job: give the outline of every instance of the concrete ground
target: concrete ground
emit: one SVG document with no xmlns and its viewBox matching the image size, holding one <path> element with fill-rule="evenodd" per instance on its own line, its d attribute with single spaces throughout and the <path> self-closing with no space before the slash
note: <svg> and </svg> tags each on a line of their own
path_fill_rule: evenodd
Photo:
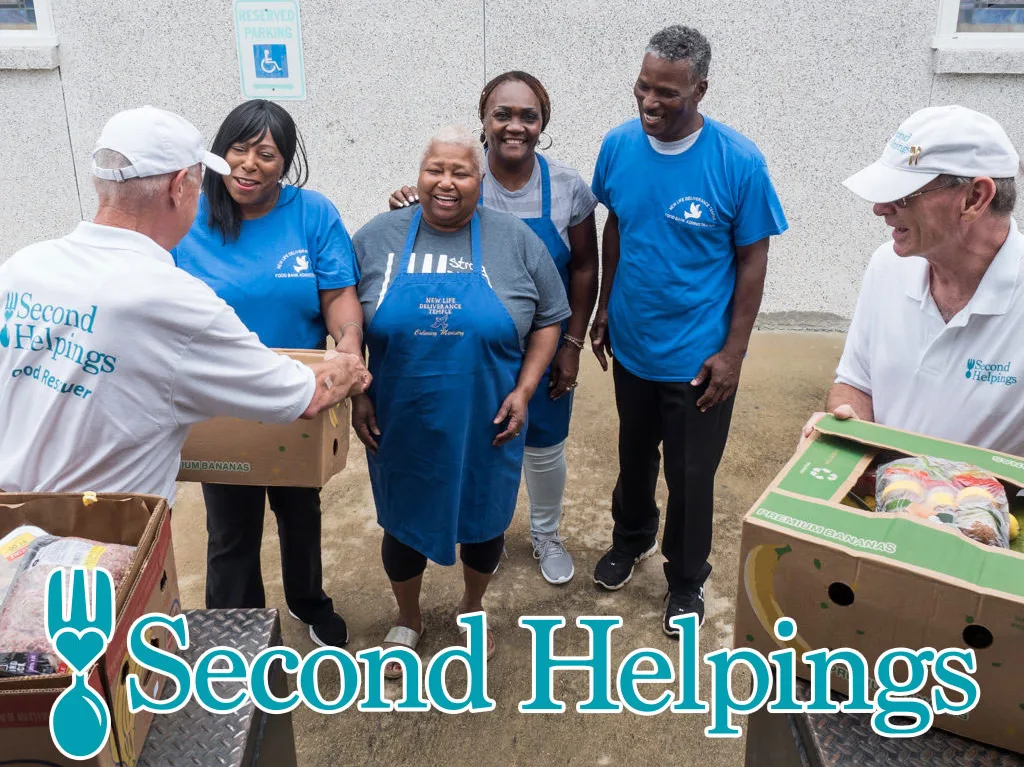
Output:
<svg viewBox="0 0 1024 767">
<path fill-rule="evenodd" d="M 617 476 L 617 425 L 611 380 L 588 351 L 584 356 L 567 452 L 569 471 L 562 528 L 577 568 L 571 583 L 555 588 L 542 580 L 531 552 L 525 486 L 507 540 L 508 558 L 503 560 L 484 602 L 498 641 L 497 653 L 489 663 L 488 692 L 498 705 L 492 713 L 451 716 L 439 713 L 367 714 L 352 708 L 341 714 L 323 717 L 301 707 L 293 713 L 299 764 L 310 767 L 353 765 L 587 765 L 703 763 L 709 767 L 742 766 L 745 740 L 709 740 L 703 736 L 710 717 L 698 715 L 586 715 L 575 712 L 575 704 L 587 698 L 587 674 L 573 671 L 556 673 L 555 693 L 568 707 L 563 715 L 520 715 L 517 704 L 531 697 L 529 632 L 516 624 L 519 615 L 561 615 L 569 625 L 559 632 L 556 651 L 566 656 L 587 654 L 586 633 L 572 623 L 578 615 L 608 614 L 622 616 L 625 625 L 613 634 L 613 668 L 632 650 L 650 646 L 677 658 L 679 644 L 666 638 L 660 629 L 665 583 L 659 555 L 640 564 L 631 583 L 617 593 L 601 592 L 592 580 L 593 567 L 611 541 L 610 495 Z M 812 411 L 820 409 L 843 344 L 839 334 L 755 333 L 743 371 L 728 445 L 717 479 L 713 572 L 706 588 L 707 620 L 701 632 L 701 654 L 731 646 L 741 518 L 794 451 L 801 426 Z M 379 559 L 380 538 L 362 448 L 353 434 L 348 467 L 323 490 L 325 588 L 348 622 L 353 639 L 347 649 L 353 653 L 381 642 L 395 615 L 393 598 Z M 203 608 L 205 539 L 204 509 L 198 485 L 182 483 L 174 516 L 174 542 L 184 608 Z M 423 606 L 428 632 L 420 646 L 424 659 L 459 641 L 453 616 L 461 591 L 460 568 L 429 566 L 424 585 Z M 283 596 L 275 524 L 268 511 L 263 559 L 269 606 L 280 608 L 285 642 L 304 654 L 315 648 L 302 626 L 286 614 Z M 326 696 L 337 694 L 337 682 L 324 671 Z M 650 685 L 645 691 L 653 699 L 670 685 Z M 701 690 L 710 689 L 708 667 L 702 667 Z M 663 479 L 659 486 L 659 503 L 663 510 L 666 493 Z M 396 699 L 400 694 L 396 683 L 387 688 Z"/>
</svg>

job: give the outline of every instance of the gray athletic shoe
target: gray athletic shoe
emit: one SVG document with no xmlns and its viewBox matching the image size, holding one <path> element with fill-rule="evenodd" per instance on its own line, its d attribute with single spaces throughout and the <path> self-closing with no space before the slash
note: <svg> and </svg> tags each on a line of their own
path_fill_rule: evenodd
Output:
<svg viewBox="0 0 1024 767">
<path fill-rule="evenodd" d="M 534 559 L 539 559 L 541 574 L 548 583 L 555 585 L 563 584 L 571 580 L 574 574 L 574 567 L 572 559 L 564 546 L 564 540 L 556 532 L 551 534 L 537 533 L 531 533 Z"/>
</svg>

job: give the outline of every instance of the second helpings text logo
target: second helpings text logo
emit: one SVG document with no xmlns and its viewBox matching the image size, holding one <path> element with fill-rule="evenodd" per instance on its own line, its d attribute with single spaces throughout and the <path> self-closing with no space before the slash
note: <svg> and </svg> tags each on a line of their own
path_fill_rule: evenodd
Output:
<svg viewBox="0 0 1024 767">
<path fill-rule="evenodd" d="M 972 676 L 978 668 L 974 650 L 897 647 L 882 653 L 872 665 L 857 649 L 805 649 L 800 654 L 796 620 L 778 616 L 768 634 L 779 649 L 765 655 L 751 647 L 726 648 L 705 654 L 702 662 L 711 668 L 711 687 L 701 694 L 700 628 L 695 614 L 672 617 L 671 622 L 681 635 L 675 659 L 657 648 L 637 648 L 613 668 L 612 633 L 624 624 L 619 616 L 578 616 L 574 623 L 590 635 L 586 655 L 564 656 L 555 654 L 555 633 L 567 624 L 563 616 L 521 616 L 517 623 L 532 634 L 528 668 L 532 679 L 532 697 L 517 704 L 520 714 L 562 714 L 569 708 L 555 695 L 554 672 L 586 674 L 588 697 L 574 706 L 579 714 L 633 713 L 642 714 L 710 714 L 710 726 L 703 728 L 707 738 L 739 738 L 743 733 L 734 718 L 766 708 L 769 713 L 868 713 L 873 731 L 887 738 L 908 738 L 930 730 L 937 714 L 964 716 L 977 706 L 981 689 Z M 210 713 L 230 714 L 250 702 L 268 714 L 280 714 L 304 705 L 318 714 L 336 714 L 353 707 L 364 713 L 441 711 L 450 714 L 492 712 L 497 704 L 489 695 L 486 646 L 487 615 L 478 611 L 457 617 L 466 634 L 466 644 L 444 648 L 425 663 L 409 647 L 370 647 L 353 655 L 342 649 L 322 646 L 303 657 L 290 646 L 271 646 L 250 658 L 231 646 L 209 648 L 190 665 L 184 658 L 150 644 L 146 635 L 150 628 L 168 629 L 180 650 L 190 646 L 187 616 L 152 613 L 137 617 L 129 628 L 125 650 L 139 669 L 125 678 L 128 713 L 173 714 L 192 701 Z M 70 595 L 64 587 L 64 567 L 50 573 L 46 591 L 46 632 L 57 653 L 72 670 L 72 683 L 56 700 L 50 711 L 50 732 L 55 745 L 67 757 L 80 761 L 97 755 L 110 738 L 112 716 L 104 697 L 87 683 L 90 675 L 112 639 L 114 627 L 114 588 L 108 571 L 96 568 L 90 613 L 85 568 L 72 568 Z M 141 687 L 138 671 L 152 671 L 174 681 L 174 694 L 168 698 L 151 698 Z M 393 660 L 402 666 L 403 697 L 396 702 L 385 695 L 384 667 Z M 282 699 L 272 691 L 268 673 L 275 662 L 295 680 L 295 690 Z M 318 676 L 321 664 L 334 665 L 340 676 L 340 688 L 334 697 L 326 697 Z M 797 659 L 807 664 L 812 693 L 810 702 L 795 699 Z M 849 697 L 841 702 L 832 699 L 828 677 L 838 673 L 832 666 L 841 666 Z M 453 664 L 465 667 L 464 695 L 452 695 L 447 670 Z M 752 693 L 744 700 L 734 694 L 738 673 L 752 677 Z M 214 688 L 223 681 L 243 682 L 243 687 L 227 699 Z M 667 686 L 653 699 L 650 682 Z"/>
<path fill-rule="evenodd" d="M 965 378 L 981 383 L 1000 384 L 1007 386 L 1015 386 L 1018 382 L 1018 378 L 1010 374 L 1012 362 L 996 363 L 986 362 L 979 358 L 969 358 L 966 362 L 966 369 Z"/>
</svg>

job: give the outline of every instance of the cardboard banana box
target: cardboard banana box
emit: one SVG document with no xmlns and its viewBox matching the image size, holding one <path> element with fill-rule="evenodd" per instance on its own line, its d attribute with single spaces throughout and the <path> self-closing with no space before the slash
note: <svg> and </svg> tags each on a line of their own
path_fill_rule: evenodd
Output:
<svg viewBox="0 0 1024 767">
<path fill-rule="evenodd" d="M 893 455 L 928 456 L 969 463 L 996 475 L 1012 499 L 1024 485 L 1024 459 L 913 434 L 863 421 L 838 421 L 830 416 L 820 421 L 812 440 L 805 442 L 748 513 L 743 521 L 734 647 L 751 647 L 764 655 L 784 647 L 797 649 L 797 676 L 810 680 L 810 669 L 798 659 L 809 650 L 850 648 L 863 653 L 871 670 L 879 656 L 892 648 L 972 648 L 976 655 L 980 699 L 975 709 L 962 716 L 936 716 L 935 727 L 1015 751 L 1024 752 L 1024 665 L 1019 661 L 1024 647 L 1024 554 L 974 541 L 952 527 L 941 526 L 905 513 L 878 513 L 842 504 L 860 476 L 874 464 Z M 799 634 L 789 642 L 778 641 L 773 632 L 776 619 L 786 616 L 796 621 Z M 831 688 L 844 694 L 848 691 L 846 669 L 839 663 L 831 668 Z"/>
<path fill-rule="evenodd" d="M 178 481 L 264 486 L 320 487 L 346 466 L 349 443 L 350 405 L 346 400 L 311 420 L 302 419 L 289 424 L 271 424 L 225 417 L 215 418 L 193 425 L 182 450 Z M 308 365 L 323 359 L 323 351 L 275 349 Z"/>
</svg>

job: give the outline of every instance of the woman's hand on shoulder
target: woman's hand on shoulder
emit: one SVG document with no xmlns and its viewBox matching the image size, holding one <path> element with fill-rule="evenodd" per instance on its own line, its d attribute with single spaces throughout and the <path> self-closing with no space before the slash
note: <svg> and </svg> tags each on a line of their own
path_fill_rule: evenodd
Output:
<svg viewBox="0 0 1024 767">
<path fill-rule="evenodd" d="M 394 191 L 389 198 L 388 203 L 391 210 L 407 207 L 419 201 L 417 189 L 415 187 L 403 186 L 398 190 Z"/>
</svg>

